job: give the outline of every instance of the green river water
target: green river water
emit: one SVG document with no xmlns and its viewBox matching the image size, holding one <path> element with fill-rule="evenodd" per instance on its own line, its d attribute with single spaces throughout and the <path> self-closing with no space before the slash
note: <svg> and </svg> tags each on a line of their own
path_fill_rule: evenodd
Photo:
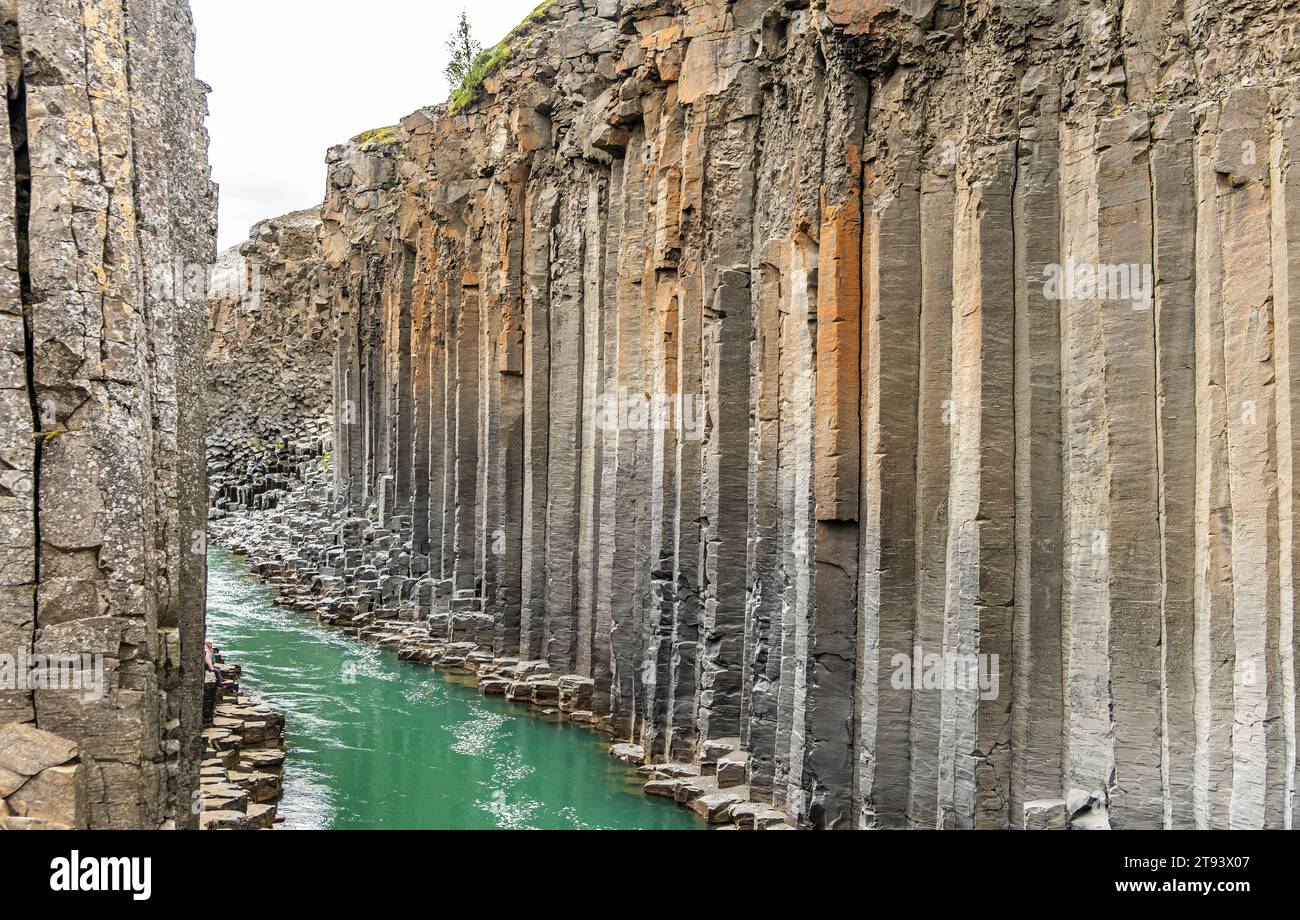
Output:
<svg viewBox="0 0 1300 920">
<path fill-rule="evenodd" d="M 606 753 L 607 742 L 596 734 L 568 724 L 548 722 L 501 698 L 480 696 L 473 684 L 423 666 L 399 662 L 396 655 L 328 631 L 303 614 L 275 605 L 268 590 L 247 573 L 237 557 L 214 548 L 209 557 L 208 636 L 228 660 L 243 665 L 245 686 L 286 715 L 287 755 L 281 814 L 296 828 L 472 829 L 515 828 L 702 829 L 704 823 L 670 802 L 645 797 L 635 776 Z"/>
</svg>

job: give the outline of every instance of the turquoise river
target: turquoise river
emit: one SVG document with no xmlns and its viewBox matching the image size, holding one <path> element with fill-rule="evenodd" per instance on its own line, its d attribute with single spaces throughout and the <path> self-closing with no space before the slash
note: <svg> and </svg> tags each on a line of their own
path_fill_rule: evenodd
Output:
<svg viewBox="0 0 1300 920">
<path fill-rule="evenodd" d="M 227 659 L 244 666 L 244 686 L 286 715 L 287 756 L 281 812 L 295 828 L 472 829 L 514 828 L 701 829 L 704 822 L 670 802 L 645 797 L 631 772 L 605 753 L 608 742 L 589 730 L 541 719 L 519 705 L 480 695 L 470 681 L 398 660 L 396 655 L 323 629 L 306 615 L 274 604 L 269 590 L 247 574 L 237 557 L 216 548 L 210 553 L 208 635 Z"/>
</svg>

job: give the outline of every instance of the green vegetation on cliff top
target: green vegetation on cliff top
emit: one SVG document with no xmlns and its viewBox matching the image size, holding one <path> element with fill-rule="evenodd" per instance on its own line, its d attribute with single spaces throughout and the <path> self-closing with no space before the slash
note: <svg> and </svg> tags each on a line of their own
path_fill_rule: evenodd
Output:
<svg viewBox="0 0 1300 920">
<path fill-rule="evenodd" d="M 555 0 L 545 0 L 536 8 L 498 44 L 481 52 L 475 59 L 469 72 L 460 86 L 453 91 L 450 102 L 449 111 L 451 115 L 457 115 L 481 97 L 485 80 L 510 60 L 512 55 L 509 43 L 542 17 Z"/>
<path fill-rule="evenodd" d="M 392 127 L 385 127 L 365 131 L 353 138 L 352 142 L 359 146 L 378 145 L 388 145 L 398 143 L 398 138 L 394 135 Z"/>
</svg>

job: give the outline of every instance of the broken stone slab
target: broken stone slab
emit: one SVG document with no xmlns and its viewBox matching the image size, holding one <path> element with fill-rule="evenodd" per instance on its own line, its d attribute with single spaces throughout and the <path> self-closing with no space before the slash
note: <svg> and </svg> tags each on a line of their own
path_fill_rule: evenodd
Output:
<svg viewBox="0 0 1300 920">
<path fill-rule="evenodd" d="M 1071 817 L 1065 800 L 1037 800 L 1025 802 L 1023 806 L 1023 827 L 1027 830 L 1064 830 L 1068 828 Z"/>
<path fill-rule="evenodd" d="M 49 767 L 34 775 L 21 787 L 8 796 L 5 801 L 9 809 L 19 817 L 37 818 L 75 828 L 85 828 L 87 819 L 85 796 L 81 775 L 82 768 L 79 763 Z"/>
<path fill-rule="evenodd" d="M 750 758 L 747 752 L 735 751 L 718 758 L 716 766 L 716 774 L 719 787 L 724 788 L 744 785 L 748 782 L 749 762 Z"/>
<path fill-rule="evenodd" d="M 700 756 L 703 763 L 712 763 L 733 752 L 739 748 L 739 739 L 726 738 L 705 740 L 701 747 Z"/>
<path fill-rule="evenodd" d="M 440 650 L 436 648 L 417 645 L 409 645 L 400 649 L 398 653 L 399 660 L 418 664 L 432 664 L 440 655 Z"/>
<path fill-rule="evenodd" d="M 557 681 L 559 692 L 559 703 L 562 710 L 567 712 L 591 709 L 595 684 L 593 679 L 575 675 L 562 675 Z"/>
<path fill-rule="evenodd" d="M 218 785 L 211 785 L 205 784 L 201 786 L 203 806 L 206 811 L 236 811 L 242 813 L 248 808 L 250 797 L 246 791 L 228 783 Z"/>
<path fill-rule="evenodd" d="M 533 698 L 533 686 L 529 683 L 525 681 L 513 681 L 508 684 L 505 694 L 506 698 L 513 702 L 531 702 Z"/>
<path fill-rule="evenodd" d="M 730 811 L 730 817 L 741 829 L 752 830 L 759 830 L 766 829 L 774 825 L 787 822 L 787 817 L 784 812 L 771 806 L 760 803 L 745 801 L 733 805 Z"/>
<path fill-rule="evenodd" d="M 560 693 L 558 682 L 552 680 L 531 678 L 527 683 L 532 689 L 531 701 L 536 704 L 543 705 L 550 705 L 558 702 Z"/>
<path fill-rule="evenodd" d="M 699 765 L 679 763 L 661 763 L 646 765 L 638 768 L 637 774 L 651 778 L 683 778 L 700 776 L 700 770 Z"/>
<path fill-rule="evenodd" d="M 687 804 L 704 795 L 717 791 L 716 780 L 712 777 L 700 776 L 702 777 L 684 778 L 677 787 L 674 800 L 680 804 Z"/>
<path fill-rule="evenodd" d="M 246 816 L 247 816 L 247 829 L 270 829 L 275 823 L 278 816 L 276 806 L 272 804 L 254 804 L 249 806 Z"/>
<path fill-rule="evenodd" d="M 282 790 L 282 781 L 280 777 L 274 774 L 254 771 L 244 772 L 237 771 L 231 773 L 230 780 L 239 787 L 247 791 L 250 801 L 257 803 L 268 802 L 279 796 Z"/>
<path fill-rule="evenodd" d="M 227 810 L 221 810 L 209 811 L 205 810 L 199 814 L 199 825 L 202 830 L 237 830 L 249 828 L 249 817 L 243 811 Z"/>
<path fill-rule="evenodd" d="M 42 818 L 11 816 L 0 816 L 0 830 L 74 830 L 68 825 L 48 821 Z"/>
<path fill-rule="evenodd" d="M 1072 789 L 1067 796 L 1066 807 L 1070 815 L 1069 828 L 1080 830 L 1110 830 L 1109 810 L 1105 795 L 1099 791 L 1092 793 L 1077 789 Z"/>
<path fill-rule="evenodd" d="M 240 763 L 252 768 L 255 772 L 268 772 L 282 767 L 285 761 L 285 752 L 281 749 L 267 749 L 265 750 L 248 750 L 241 752 Z"/>
<path fill-rule="evenodd" d="M 2 800 L 25 783 L 28 778 L 26 775 L 11 771 L 4 768 L 0 768 L 0 800 Z"/>
<path fill-rule="evenodd" d="M 719 790 L 699 796 L 691 801 L 691 809 L 711 824 L 719 824 L 731 821 L 730 814 L 732 808 L 747 799 L 748 790 L 743 787 L 730 789 Z"/>
<path fill-rule="evenodd" d="M 50 767 L 64 764 L 78 757 L 77 744 L 59 736 L 23 723 L 8 723 L 0 726 L 0 768 L 29 778 Z"/>
<path fill-rule="evenodd" d="M 644 791 L 647 795 L 663 797 L 675 799 L 677 792 L 683 781 L 679 779 L 652 779 L 644 785 Z"/>
<path fill-rule="evenodd" d="M 640 745 L 625 742 L 612 745 L 608 751 L 611 756 L 627 764 L 640 765 L 644 763 L 645 757 L 645 749 Z"/>
</svg>

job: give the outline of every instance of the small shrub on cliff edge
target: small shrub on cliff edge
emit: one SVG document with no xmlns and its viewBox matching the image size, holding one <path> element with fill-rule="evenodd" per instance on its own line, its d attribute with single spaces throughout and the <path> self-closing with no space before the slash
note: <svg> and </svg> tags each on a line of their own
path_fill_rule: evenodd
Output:
<svg viewBox="0 0 1300 920">
<path fill-rule="evenodd" d="M 512 53 L 509 42 L 542 17 L 555 0 L 545 0 L 537 7 L 499 43 L 491 48 L 478 52 L 457 88 L 452 93 L 449 109 L 450 115 L 457 115 L 480 98 L 485 80 L 511 59 Z M 468 26 L 462 13 L 461 28 L 467 30 Z M 449 65 L 448 74 L 450 78 L 452 72 Z M 455 47 L 452 41 L 448 47 Z"/>
<path fill-rule="evenodd" d="M 462 11 L 455 31 L 447 43 L 450 58 L 444 72 L 449 85 L 453 88 L 464 85 L 472 70 L 473 66 L 483 49 L 473 36 L 465 11 Z"/>
</svg>

